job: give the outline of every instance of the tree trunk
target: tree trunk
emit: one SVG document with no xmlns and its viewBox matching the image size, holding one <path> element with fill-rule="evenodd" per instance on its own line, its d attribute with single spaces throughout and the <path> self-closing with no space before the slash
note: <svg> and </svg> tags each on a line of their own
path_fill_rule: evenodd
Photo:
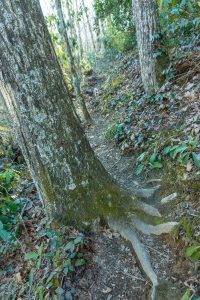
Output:
<svg viewBox="0 0 200 300">
<path fill-rule="evenodd" d="M 137 40 L 139 55 L 141 74 L 143 84 L 145 91 L 149 94 L 155 93 L 163 82 L 163 77 L 161 73 L 166 62 L 166 55 L 161 55 L 157 57 L 155 51 L 158 44 L 157 39 L 160 32 L 158 12 L 156 0 L 133 0 L 133 7 L 135 15 L 135 20 Z"/>
<path fill-rule="evenodd" d="M 95 44 L 95 42 L 92 28 L 89 17 L 88 13 L 88 9 L 85 5 L 84 0 L 82 0 L 83 10 L 84 14 L 85 12 L 88 27 L 90 34 L 92 43 L 94 50 L 96 49 Z"/>
<path fill-rule="evenodd" d="M 77 18 L 76 16 L 76 22 L 78 34 L 79 46 L 80 52 L 80 56 L 82 60 L 83 57 L 83 44 L 81 35 L 81 31 L 79 17 Z M 79 12 L 78 4 L 77 0 L 75 0 L 76 13 L 78 16 Z"/>
<path fill-rule="evenodd" d="M 79 101 L 81 109 L 83 113 L 84 117 L 87 122 L 91 122 L 91 118 L 86 106 L 84 98 L 81 92 L 81 86 L 80 88 L 81 82 L 77 72 L 74 59 L 71 48 L 69 40 L 67 31 L 65 27 L 65 24 L 62 10 L 61 1 L 62 0 L 55 0 L 55 3 L 58 16 L 59 20 L 58 29 L 63 40 L 65 44 L 65 48 L 68 56 L 69 63 L 71 76 L 72 76 L 72 80 L 76 95 Z"/>
<path fill-rule="evenodd" d="M 70 43 L 71 53 L 73 53 L 74 61 L 74 62 L 76 69 L 77 74 L 80 79 L 82 78 L 81 73 L 81 56 L 78 41 L 79 43 L 78 39 L 77 28 L 75 22 L 75 10 L 70 0 L 68 0 L 63 3 L 61 0 L 62 8 L 62 12 L 65 8 L 66 9 L 66 13 L 68 18 L 67 21 L 68 22 L 64 21 L 65 23 L 65 29 L 67 32 L 68 34 L 68 29 L 69 27 L 70 35 L 68 35 L 68 39 Z M 65 18 L 64 12 L 63 15 Z"/>
<path fill-rule="evenodd" d="M 101 163 L 96 159 L 72 108 L 60 67 L 58 62 L 37 0 L 27 1 L 2 0 L 0 5 L 1 25 L 1 33 L 3 37 L 0 44 L 1 72 L 0 80 L 2 93 L 14 125 L 18 141 L 37 187 L 48 210 L 54 215 L 71 224 L 89 220 L 101 215 L 120 210 L 124 205 L 122 200 L 130 198 L 126 193 L 122 193 L 107 173 Z"/>
<path fill-rule="evenodd" d="M 77 58 L 77 59 L 80 64 L 80 61 L 79 52 L 77 48 L 78 48 L 78 37 L 76 28 L 75 23 L 75 18 L 74 16 L 75 12 L 74 8 L 70 2 L 69 4 L 69 0 L 68 0 L 66 1 L 65 2 L 66 8 L 69 22 L 70 34 L 70 45 L 73 52 L 74 49 L 76 53 L 75 58 Z"/>
<path fill-rule="evenodd" d="M 100 34 L 101 36 L 100 23 L 99 19 L 96 15 L 95 20 L 95 25 L 97 40 L 97 50 L 100 51 L 101 49 L 101 41 Z"/>
</svg>

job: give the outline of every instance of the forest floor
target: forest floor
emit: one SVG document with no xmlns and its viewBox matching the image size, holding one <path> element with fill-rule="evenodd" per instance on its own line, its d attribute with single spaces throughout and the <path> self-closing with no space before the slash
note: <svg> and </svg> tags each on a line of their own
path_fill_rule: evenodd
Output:
<svg viewBox="0 0 200 300">
<path fill-rule="evenodd" d="M 189 65 L 189 78 L 184 78 L 185 86 L 180 87 L 175 83 L 160 94 L 158 99 L 144 99 L 141 93 L 141 84 L 138 72 L 138 62 L 135 56 L 129 53 L 109 62 L 100 60 L 96 67 L 96 72 L 86 77 L 84 89 L 91 115 L 94 121 L 92 125 L 86 128 L 86 134 L 94 151 L 107 170 L 123 188 L 133 194 L 137 194 L 143 200 L 155 206 L 171 220 L 180 222 L 179 229 L 171 235 L 153 236 L 145 236 L 140 233 L 140 238 L 148 252 L 153 266 L 161 283 L 158 299 L 169 300 L 180 300 L 186 290 L 190 289 L 189 295 L 197 295 L 192 299 L 197 299 L 200 287 L 198 258 L 186 257 L 186 249 L 190 246 L 198 246 L 200 242 L 200 233 L 199 172 L 198 167 L 199 143 L 198 74 L 195 68 Z M 151 285 L 141 269 L 130 244 L 120 237 L 118 233 L 97 224 L 93 230 L 83 234 L 70 227 L 57 228 L 52 227 L 45 214 L 42 204 L 18 150 L 8 141 L 4 130 L 6 121 L 3 115 L 1 119 L 1 174 L 9 167 L 9 173 L 10 193 L 10 198 L 21 208 L 15 212 L 10 206 L 8 211 L 12 213 L 12 226 L 17 234 L 11 246 L 8 242 L 0 243 L 0 299 L 32 299 L 123 300 L 148 300 Z M 161 199 L 176 192 L 178 196 L 166 204 L 161 204 Z M 160 183 L 160 187 L 152 196 L 146 195 L 146 188 L 150 188 Z M 3 200 L 0 204 L 0 213 L 7 216 L 3 208 Z M 175 148 L 164 154 L 162 150 L 169 146 Z M 186 155 L 188 159 L 185 164 L 181 161 Z M 175 91 L 176 97 L 171 97 L 171 90 Z M 183 153 L 178 162 L 175 157 Z M 2 174 L 1 185 L 6 180 Z M 195 250 L 191 255 L 199 255 Z M 179 151 L 174 155 L 173 150 Z M 18 173 L 20 178 L 15 178 Z M 184 74 L 188 74 L 186 69 Z"/>
</svg>

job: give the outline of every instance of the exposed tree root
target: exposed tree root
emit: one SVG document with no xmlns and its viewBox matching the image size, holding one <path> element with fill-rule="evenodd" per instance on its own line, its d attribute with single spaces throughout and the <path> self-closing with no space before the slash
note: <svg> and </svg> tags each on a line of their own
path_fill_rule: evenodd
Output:
<svg viewBox="0 0 200 300">
<path fill-rule="evenodd" d="M 120 221 L 117 219 L 110 218 L 109 221 L 109 226 L 114 230 L 119 232 L 123 238 L 130 241 L 132 244 L 134 250 L 140 263 L 142 268 L 152 283 L 153 284 L 152 289 L 152 300 L 155 300 L 155 294 L 156 286 L 158 285 L 158 281 L 157 276 L 153 269 L 151 265 L 150 259 L 143 245 L 138 238 L 136 232 L 130 227 L 129 223 L 123 222 L 125 221 Z"/>
<path fill-rule="evenodd" d="M 136 190 L 135 193 L 136 195 L 141 197 L 144 198 L 149 198 L 153 196 L 156 191 L 160 188 L 160 185 L 156 185 L 155 187 L 149 188 L 141 188 Z"/>
<path fill-rule="evenodd" d="M 138 201 L 133 198 L 134 200 L 134 205 L 135 207 L 149 215 L 156 217 L 161 217 L 161 215 L 159 211 L 154 207 L 142 201 Z"/>
<path fill-rule="evenodd" d="M 154 226 L 149 224 L 146 224 L 140 220 L 134 215 L 130 215 L 126 220 L 117 218 L 109 217 L 108 222 L 110 227 L 114 230 L 120 233 L 122 237 L 131 242 L 134 250 L 140 263 L 142 268 L 152 283 L 152 290 L 151 299 L 154 300 L 156 299 L 156 286 L 158 286 L 158 280 L 157 276 L 152 267 L 149 256 L 144 246 L 140 241 L 138 237 L 135 229 L 136 229 L 148 235 L 151 234 L 160 235 L 163 233 L 168 233 L 179 223 L 175 222 L 169 222 Z M 151 206 L 141 202 L 141 209 L 147 213 L 153 216 L 161 216 L 157 209 Z"/>
<path fill-rule="evenodd" d="M 133 223 L 134 227 L 143 233 L 149 235 L 151 234 L 158 235 L 169 233 L 170 233 L 175 226 L 179 224 L 176 222 L 169 222 L 153 226 L 154 225 L 147 224 L 138 219 L 137 217 L 133 216 L 132 215 L 131 219 Z"/>
</svg>

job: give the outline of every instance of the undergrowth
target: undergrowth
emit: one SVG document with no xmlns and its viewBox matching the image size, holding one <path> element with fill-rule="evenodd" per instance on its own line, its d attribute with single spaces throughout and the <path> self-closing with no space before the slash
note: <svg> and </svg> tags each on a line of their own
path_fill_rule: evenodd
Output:
<svg viewBox="0 0 200 300">
<path fill-rule="evenodd" d="M 64 299 L 72 299 L 76 291 L 72 282 L 78 272 L 79 276 L 85 269 L 89 248 L 87 239 L 84 235 L 69 227 L 64 227 L 56 228 L 54 223 L 47 219 L 43 206 L 27 171 L 27 168 L 22 158 L 19 149 L 10 142 L 1 141 L 0 158 L 0 252 L 1 256 L 0 261 L 0 299 L 51 299 L 58 300 L 64 297 Z"/>
</svg>

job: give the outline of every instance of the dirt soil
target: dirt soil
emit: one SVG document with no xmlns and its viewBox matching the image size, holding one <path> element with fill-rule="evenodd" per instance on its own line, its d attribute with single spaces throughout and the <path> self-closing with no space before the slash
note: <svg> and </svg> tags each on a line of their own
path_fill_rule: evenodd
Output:
<svg viewBox="0 0 200 300">
<path fill-rule="evenodd" d="M 131 245 L 121 238 L 119 234 L 113 232 L 109 229 L 105 228 L 99 228 L 92 236 L 95 247 L 95 253 L 91 256 L 92 261 L 82 278 L 74 283 L 77 291 L 76 295 L 76 299 L 100 299 L 104 300 L 114 299 L 133 300 L 140 299 L 142 300 L 149 299 L 150 283 L 142 271 L 134 255 Z M 182 252 L 181 245 L 175 243 L 171 237 L 164 236 L 160 237 L 144 236 L 140 232 L 140 238 L 151 257 L 151 261 L 160 281 L 164 283 L 161 293 L 160 299 L 180 299 L 185 289 L 184 282 L 187 277 L 192 275 L 192 264 L 190 267 L 184 257 Z M 127 190 L 133 194 L 137 194 L 137 189 L 142 188 L 149 187 L 142 178 L 135 178 L 133 166 L 134 156 L 123 156 L 120 151 L 112 142 L 105 138 L 104 134 L 111 120 L 110 117 L 106 118 L 99 111 L 92 114 L 94 122 L 87 130 L 86 134 L 94 151 L 107 170 L 123 188 Z M 161 194 L 159 190 L 153 197 L 144 200 L 149 203 L 154 203 L 158 201 Z"/>
<path fill-rule="evenodd" d="M 81 279 L 76 279 L 74 283 L 77 291 L 76 295 L 76 299 L 97 299 L 108 300 L 112 299 L 135 300 L 139 299 L 143 300 L 150 299 L 150 291 L 151 285 L 141 269 L 132 248 L 130 244 L 120 237 L 119 233 L 113 232 L 107 228 L 99 227 L 92 235 L 95 251 L 91 258 L 91 262 Z M 151 173 L 149 178 L 145 178 L 145 176 L 136 176 L 134 171 L 135 159 L 134 155 L 123 155 L 119 147 L 111 140 L 105 137 L 105 133 L 109 127 L 113 124 L 113 119 L 112 112 L 102 114 L 101 105 L 99 105 L 102 101 L 102 88 L 105 78 L 99 78 L 95 75 L 88 79 L 89 92 L 88 99 L 90 110 L 94 123 L 86 129 L 86 134 L 95 153 L 106 169 L 122 187 L 131 193 L 139 195 L 138 191 L 142 188 L 149 188 L 158 183 L 149 184 L 148 179 L 161 179 L 160 185 L 161 187 L 153 196 L 141 199 L 161 210 L 162 214 L 166 216 L 170 215 L 171 222 L 175 216 L 174 212 L 179 206 L 184 199 L 180 197 L 171 205 L 162 207 L 159 201 L 163 198 L 174 192 L 179 192 L 179 186 L 175 181 L 172 185 L 166 184 L 166 177 L 163 171 L 157 172 L 155 176 Z M 185 243 L 180 239 L 167 235 L 163 235 L 159 237 L 151 236 L 147 236 L 139 233 L 140 239 L 144 244 L 146 249 L 149 254 L 153 267 L 157 274 L 160 282 L 160 287 L 157 292 L 157 299 L 170 300 L 180 300 L 187 288 L 187 279 L 193 280 L 197 277 L 194 264 L 190 263 L 185 257 Z M 182 197 L 187 196 L 183 193 Z"/>
</svg>

